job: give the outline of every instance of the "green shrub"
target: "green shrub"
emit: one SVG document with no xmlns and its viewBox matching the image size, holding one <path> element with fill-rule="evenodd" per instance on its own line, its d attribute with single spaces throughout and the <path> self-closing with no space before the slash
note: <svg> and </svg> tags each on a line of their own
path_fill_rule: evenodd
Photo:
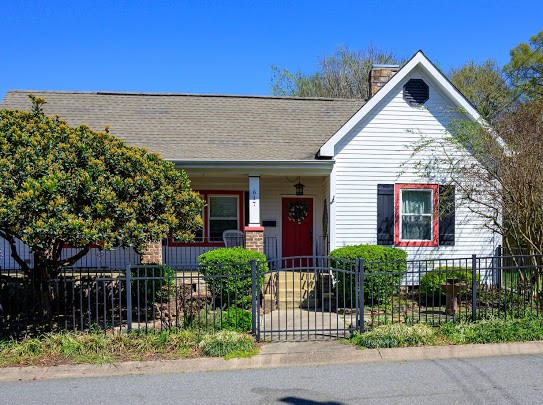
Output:
<svg viewBox="0 0 543 405">
<path fill-rule="evenodd" d="M 262 253 L 246 249 L 242 247 L 235 247 L 231 248 L 221 248 L 207 252 L 199 256 L 200 270 L 213 295 L 220 300 L 219 306 L 224 307 L 235 306 L 241 308 L 247 308 L 251 307 L 252 291 L 251 267 L 250 262 L 252 260 L 259 262 L 259 274 L 265 273 L 268 269 L 266 260 L 266 256 Z M 260 276 L 260 285 L 264 282 L 265 276 Z"/>
<path fill-rule="evenodd" d="M 419 292 L 422 297 L 426 297 L 429 299 L 434 299 L 445 298 L 445 292 L 442 290 L 441 285 L 446 283 L 447 278 L 454 278 L 466 284 L 469 289 L 472 284 L 472 272 L 471 268 L 463 267 L 438 267 L 422 276 L 419 281 Z M 477 284 L 480 279 L 480 275 L 477 273 L 476 278 Z"/>
<path fill-rule="evenodd" d="M 170 267 L 162 265 L 150 265 L 148 266 L 139 266 L 131 268 L 131 285 L 133 298 L 140 305 L 151 305 L 157 302 L 163 302 L 172 298 L 175 291 L 175 283 L 176 271 Z"/>
<path fill-rule="evenodd" d="M 374 328 L 370 331 L 361 334 L 357 334 L 352 337 L 352 342 L 357 345 L 366 348 L 385 348 L 413 346 L 432 345 L 437 343 L 436 333 L 431 326 L 424 324 L 417 324 L 410 326 L 398 323 L 380 326 Z"/>
<path fill-rule="evenodd" d="M 218 357 L 227 356 L 233 353 L 237 353 L 238 355 L 249 354 L 257 354 L 257 348 L 253 338 L 249 335 L 228 330 L 224 330 L 216 333 L 207 335 L 203 337 L 199 345 L 200 349 L 204 355 Z"/>
<path fill-rule="evenodd" d="M 221 314 L 222 320 L 222 329 L 228 329 L 233 330 L 241 332 L 250 332 L 252 329 L 252 313 L 247 310 L 235 307 L 231 307 L 221 312 L 223 313 Z"/>
<path fill-rule="evenodd" d="M 536 316 L 526 316 L 528 317 L 517 319 L 498 319 L 482 320 L 475 323 L 447 323 L 442 325 L 439 329 L 439 335 L 447 341 L 453 344 L 497 343 L 505 342 L 543 340 L 543 319 Z"/>
<path fill-rule="evenodd" d="M 332 260 L 332 267 L 337 269 L 354 270 L 354 261 L 359 258 L 364 260 L 364 286 L 365 302 L 381 303 L 390 301 L 393 293 L 399 289 L 399 285 L 405 274 L 407 253 L 400 249 L 376 245 L 352 245 L 333 250 L 329 256 L 338 260 Z M 355 289 L 355 275 L 336 271 L 334 275 L 337 281 L 336 288 L 337 295 L 342 302 L 345 296 L 345 304 L 354 305 L 358 293 Z"/>
<path fill-rule="evenodd" d="M 251 311 L 243 309 L 233 306 L 223 310 L 218 307 L 214 310 L 207 306 L 198 312 L 189 317 L 184 318 L 183 323 L 183 328 L 211 332 L 217 331 L 225 329 L 241 332 L 250 332 L 252 329 L 252 315 Z"/>
</svg>

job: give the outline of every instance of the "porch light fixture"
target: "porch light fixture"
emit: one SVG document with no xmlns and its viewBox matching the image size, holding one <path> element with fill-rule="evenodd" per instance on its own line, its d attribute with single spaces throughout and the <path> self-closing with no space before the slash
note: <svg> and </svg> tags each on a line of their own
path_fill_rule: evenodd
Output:
<svg viewBox="0 0 543 405">
<path fill-rule="evenodd" d="M 298 179 L 298 183 L 294 185 L 294 186 L 296 190 L 296 196 L 303 196 L 303 190 L 305 186 L 299 181 L 299 177 Z"/>
</svg>

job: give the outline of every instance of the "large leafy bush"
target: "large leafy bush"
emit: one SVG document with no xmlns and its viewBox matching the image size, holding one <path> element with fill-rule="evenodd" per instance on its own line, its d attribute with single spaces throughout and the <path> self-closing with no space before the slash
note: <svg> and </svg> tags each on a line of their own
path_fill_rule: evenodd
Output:
<svg viewBox="0 0 543 405">
<path fill-rule="evenodd" d="M 234 307 L 230 307 L 221 313 L 222 328 L 234 330 L 240 332 L 250 332 L 252 329 L 252 314 L 250 311 L 239 308 Z"/>
<path fill-rule="evenodd" d="M 27 276 L 33 275 L 44 280 L 57 277 L 63 267 L 73 265 L 96 244 L 108 250 L 117 244 L 134 247 L 141 253 L 148 242 L 161 240 L 172 235 L 179 240 L 190 241 L 203 223 L 200 214 L 204 203 L 198 194 L 192 191 L 187 174 L 175 168 L 174 164 L 140 148 L 129 146 L 106 131 L 98 132 L 83 125 L 74 129 L 58 118 L 46 116 L 42 108 L 46 100 L 31 96 L 32 112 L 0 110 L 0 236 L 7 240 L 11 248 L 10 253 Z M 33 267 L 24 260 L 16 239 L 28 245 L 34 256 Z M 62 252 L 66 244 L 81 249 L 71 257 L 63 257 Z"/>
<path fill-rule="evenodd" d="M 157 302 L 165 302 L 172 298 L 175 292 L 176 271 L 171 267 L 160 265 L 151 265 L 147 266 L 139 266 L 131 268 L 131 283 L 133 299 L 140 305 L 151 305 Z"/>
<path fill-rule="evenodd" d="M 334 275 L 337 281 L 336 292 L 341 302 L 345 302 L 346 306 L 350 305 L 355 306 L 358 292 L 355 288 L 355 266 L 356 260 L 363 259 L 364 281 L 364 295 L 366 303 L 382 303 L 390 301 L 394 292 L 399 290 L 399 285 L 405 274 L 407 253 L 400 249 L 376 245 L 353 245 L 335 249 L 329 255 L 336 260 L 332 260 L 332 267 L 348 271 L 346 272 L 335 270 Z"/>
<path fill-rule="evenodd" d="M 469 289 L 471 287 L 473 278 L 471 269 L 466 267 L 438 267 L 422 276 L 419 281 L 419 292 L 422 297 L 426 297 L 428 299 L 443 299 L 444 304 L 445 292 L 442 290 L 441 285 L 446 283 L 446 280 L 452 278 L 458 280 L 458 282 L 466 284 Z M 478 273 L 476 276 L 476 281 L 478 282 L 480 277 Z"/>
<path fill-rule="evenodd" d="M 250 261 L 254 260 L 258 262 L 259 285 L 264 282 L 264 276 L 260 275 L 268 270 L 266 256 L 262 253 L 256 251 L 248 250 L 242 247 L 234 247 L 232 248 L 221 248 L 207 252 L 199 256 L 200 270 L 213 295 L 218 301 L 218 305 L 224 308 L 234 306 L 246 309 L 250 307 L 252 295 L 252 289 L 251 266 Z"/>
</svg>

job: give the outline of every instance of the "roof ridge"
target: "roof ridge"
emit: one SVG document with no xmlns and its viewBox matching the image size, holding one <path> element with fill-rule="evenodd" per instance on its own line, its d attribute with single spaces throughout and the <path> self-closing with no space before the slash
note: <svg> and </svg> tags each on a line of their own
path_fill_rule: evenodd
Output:
<svg viewBox="0 0 543 405">
<path fill-rule="evenodd" d="M 367 100 L 361 99 L 339 98 L 311 97 L 289 96 L 257 95 L 218 94 L 179 93 L 161 92 L 136 92 L 114 91 L 80 91 L 58 90 L 9 90 L 5 93 L 35 93 L 58 94 L 91 94 L 98 95 L 121 96 L 140 96 L 144 97 L 148 96 L 153 97 L 198 97 L 221 98 L 236 98 L 259 99 L 297 100 L 312 101 L 329 101 L 364 102 Z"/>
</svg>

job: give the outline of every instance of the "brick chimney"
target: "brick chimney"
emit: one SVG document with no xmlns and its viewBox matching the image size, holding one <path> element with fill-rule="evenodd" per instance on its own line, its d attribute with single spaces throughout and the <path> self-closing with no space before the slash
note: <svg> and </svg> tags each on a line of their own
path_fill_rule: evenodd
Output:
<svg viewBox="0 0 543 405">
<path fill-rule="evenodd" d="M 370 70 L 369 79 L 369 96 L 370 98 L 374 96 L 395 74 L 399 69 L 399 65 L 392 65 L 374 64 Z"/>
</svg>

